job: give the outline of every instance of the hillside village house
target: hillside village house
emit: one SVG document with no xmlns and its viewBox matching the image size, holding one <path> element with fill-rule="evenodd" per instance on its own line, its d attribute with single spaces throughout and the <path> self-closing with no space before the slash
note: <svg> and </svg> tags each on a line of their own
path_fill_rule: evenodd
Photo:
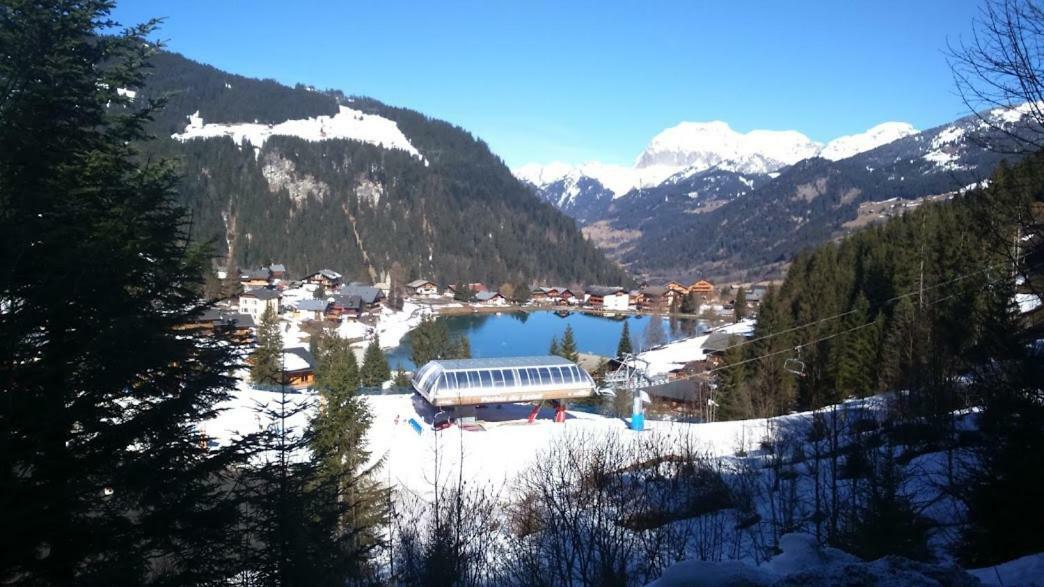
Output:
<svg viewBox="0 0 1044 587">
<path fill-rule="evenodd" d="M 507 301 L 499 292 L 493 291 L 484 291 L 476 294 L 474 299 L 478 303 L 495 306 L 507 306 Z"/>
<path fill-rule="evenodd" d="M 438 286 L 434 282 L 421 279 L 412 281 L 406 285 L 408 295 L 419 297 L 430 297 L 438 295 Z"/>
<path fill-rule="evenodd" d="M 704 280 L 698 280 L 691 285 L 688 289 L 689 293 L 706 296 L 708 297 L 714 295 L 714 286 L 711 282 Z"/>
<path fill-rule="evenodd" d="M 325 299 L 304 299 L 299 301 L 294 309 L 293 316 L 296 320 L 324 320 L 330 302 Z"/>
<path fill-rule="evenodd" d="M 380 304 L 385 298 L 385 294 L 380 288 L 358 282 L 352 282 L 336 290 L 335 294 L 338 296 L 344 296 L 351 297 L 356 296 L 360 298 L 363 310 L 372 310 L 378 308 Z"/>
<path fill-rule="evenodd" d="M 338 322 L 343 318 L 354 319 L 359 318 L 363 311 L 364 305 L 362 298 L 357 295 L 334 295 L 326 308 L 324 315 L 325 319 Z"/>
<path fill-rule="evenodd" d="M 283 372 L 282 383 L 298 389 L 310 387 L 315 383 L 315 372 L 316 362 L 314 356 L 306 348 L 300 347 L 284 348 L 283 355 Z"/>
<path fill-rule="evenodd" d="M 668 289 L 674 293 L 676 297 L 686 296 L 690 291 L 690 288 L 676 281 L 671 281 L 666 284 L 667 289 Z"/>
<path fill-rule="evenodd" d="M 187 328 L 201 328 L 213 331 L 221 331 L 230 332 L 234 337 L 247 340 L 253 337 L 252 329 L 257 325 L 250 315 L 231 311 L 221 308 L 210 308 L 189 324 Z"/>
<path fill-rule="evenodd" d="M 628 309 L 628 304 L 629 298 L 626 292 L 622 287 L 606 286 L 588 286 L 585 291 L 584 300 L 585 304 L 592 308 L 601 309 L 622 311 Z"/>
<path fill-rule="evenodd" d="M 531 300 L 538 303 L 555 303 L 572 304 L 579 303 L 579 297 L 567 288 L 560 286 L 551 286 L 549 287 L 538 287 L 531 290 L 530 297 Z"/>
<path fill-rule="evenodd" d="M 271 274 L 267 268 L 260 268 L 262 269 L 251 270 L 247 270 L 241 273 L 240 278 L 240 282 L 245 287 L 264 287 L 269 285 L 271 280 Z"/>
<path fill-rule="evenodd" d="M 320 286 L 328 290 L 334 289 L 341 286 L 343 279 L 342 275 L 334 271 L 326 269 L 322 269 L 304 278 L 303 282 L 310 284 Z"/>
<path fill-rule="evenodd" d="M 272 264 L 266 268 L 269 271 L 271 279 L 283 280 L 287 279 L 287 272 L 286 268 L 284 264 Z"/>
<path fill-rule="evenodd" d="M 472 296 L 480 292 L 487 291 L 487 287 L 481 283 L 471 283 L 469 284 L 464 284 L 467 291 L 469 291 Z M 458 284 L 452 284 L 447 287 L 446 292 L 447 296 L 454 296 L 457 294 Z"/>
<path fill-rule="evenodd" d="M 278 313 L 280 308 L 280 292 L 270 289 L 260 288 L 241 293 L 239 299 L 239 308 L 240 312 L 248 315 L 256 322 L 260 321 L 261 317 L 268 308 L 272 309 L 274 313 Z"/>
<path fill-rule="evenodd" d="M 667 311 L 672 305 L 677 297 L 677 293 L 665 286 L 648 286 L 640 290 L 639 306 L 644 310 L 663 312 Z"/>
</svg>

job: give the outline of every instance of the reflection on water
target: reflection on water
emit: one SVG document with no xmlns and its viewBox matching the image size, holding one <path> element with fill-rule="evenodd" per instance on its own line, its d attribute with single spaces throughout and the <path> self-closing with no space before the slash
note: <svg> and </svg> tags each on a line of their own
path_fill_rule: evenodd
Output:
<svg viewBox="0 0 1044 587">
<path fill-rule="evenodd" d="M 566 325 L 572 326 L 579 351 L 605 356 L 614 356 L 621 336 L 624 322 L 628 323 L 634 350 L 644 348 L 645 332 L 650 321 L 658 318 L 647 316 L 602 316 L 577 312 L 561 313 L 550 311 L 510 312 L 500 314 L 472 314 L 440 317 L 447 325 L 451 336 L 468 336 L 473 357 L 491 357 L 537 355 L 547 354 L 552 337 L 561 338 Z M 699 335 L 705 328 L 703 323 L 692 319 L 660 317 L 667 341 Z M 394 369 L 400 365 L 406 369 L 414 368 L 410 359 L 410 336 L 406 335 L 400 346 L 389 352 L 389 364 Z"/>
</svg>

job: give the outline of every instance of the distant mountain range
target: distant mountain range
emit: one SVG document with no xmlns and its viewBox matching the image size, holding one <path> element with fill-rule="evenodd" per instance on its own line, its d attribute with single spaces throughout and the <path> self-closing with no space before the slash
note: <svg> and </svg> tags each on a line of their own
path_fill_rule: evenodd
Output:
<svg viewBox="0 0 1044 587">
<path fill-rule="evenodd" d="M 756 279 L 778 276 L 786 262 L 802 248 L 833 239 L 857 227 L 898 212 L 897 207 L 917 205 L 919 198 L 957 193 L 986 179 L 1005 154 L 1018 152 L 1006 130 L 1030 124 L 1020 111 L 996 111 L 920 132 L 906 122 L 882 123 L 861 134 L 841 137 L 822 145 L 795 131 L 767 131 L 735 132 L 725 122 L 683 123 L 657 134 L 631 167 L 592 163 L 576 166 L 561 164 L 523 166 L 513 171 L 540 196 L 574 218 L 590 238 L 631 271 L 652 279 L 709 277 L 723 279 Z M 896 199 L 893 206 L 870 205 Z"/>
<path fill-rule="evenodd" d="M 388 106 L 376 100 L 234 75 L 166 51 L 152 57 L 152 74 L 144 88 L 121 88 L 137 104 L 163 96 L 168 105 L 157 113 L 150 128 L 159 139 L 142 145 L 145 154 L 177 160 L 183 178 L 177 192 L 190 211 L 193 238 L 213 242 L 220 263 L 245 268 L 281 261 L 297 276 L 327 267 L 353 279 L 383 281 L 393 274 L 403 282 L 422 277 L 442 282 L 530 283 L 626 283 L 629 277 L 590 242 L 571 219 L 533 195 L 482 142 L 463 129 L 410 110 Z"/>
</svg>

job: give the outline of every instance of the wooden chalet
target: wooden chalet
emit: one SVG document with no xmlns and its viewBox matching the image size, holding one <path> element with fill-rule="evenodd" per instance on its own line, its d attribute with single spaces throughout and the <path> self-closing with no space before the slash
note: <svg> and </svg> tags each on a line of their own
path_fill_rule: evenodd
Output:
<svg viewBox="0 0 1044 587">
<path fill-rule="evenodd" d="M 304 283 L 320 286 L 328 290 L 331 290 L 341 286 L 344 277 L 338 272 L 326 269 L 322 269 L 304 278 Z"/>
<path fill-rule="evenodd" d="M 262 269 L 249 270 L 243 271 L 240 276 L 240 283 L 245 287 L 264 287 L 270 284 L 272 276 L 268 268 L 260 268 Z"/>
<path fill-rule="evenodd" d="M 436 283 L 427 280 L 419 279 L 406 284 L 406 288 L 408 295 L 420 297 L 428 297 L 438 295 L 438 287 Z"/>
<path fill-rule="evenodd" d="M 714 285 L 710 282 L 706 280 L 698 280 L 688 287 L 688 292 L 690 293 L 707 296 L 713 295 L 714 291 Z"/>
<path fill-rule="evenodd" d="M 668 311 L 678 297 L 677 293 L 666 286 L 648 286 L 640 290 L 639 301 L 639 307 L 643 310 L 662 312 Z"/>
<path fill-rule="evenodd" d="M 314 356 L 306 348 L 300 347 L 284 348 L 283 355 L 282 383 L 298 389 L 308 388 L 315 384 L 315 374 L 316 362 Z"/>
</svg>

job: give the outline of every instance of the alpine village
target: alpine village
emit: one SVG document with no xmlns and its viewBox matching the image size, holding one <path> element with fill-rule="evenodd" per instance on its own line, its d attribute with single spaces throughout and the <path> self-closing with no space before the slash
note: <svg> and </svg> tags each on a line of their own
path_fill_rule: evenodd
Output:
<svg viewBox="0 0 1044 587">
<path fill-rule="evenodd" d="M 413 585 L 460 586 L 903 585 L 1044 585 L 1044 5 L 1037 0 L 851 4 L 605 3 L 179 3 L 97 0 L 0 0 L 0 342 L 0 585 Z M 388 95 L 389 103 L 347 91 Z"/>
</svg>

